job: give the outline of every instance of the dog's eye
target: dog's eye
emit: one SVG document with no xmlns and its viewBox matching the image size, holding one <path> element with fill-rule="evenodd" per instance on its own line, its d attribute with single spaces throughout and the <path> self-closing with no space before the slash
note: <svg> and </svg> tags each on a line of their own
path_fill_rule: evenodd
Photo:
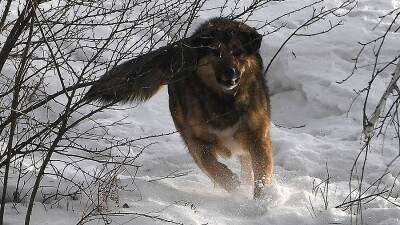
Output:
<svg viewBox="0 0 400 225">
<path fill-rule="evenodd" d="M 231 54 L 235 56 L 239 56 L 242 55 L 243 51 L 241 48 L 236 48 L 231 50 Z"/>
</svg>

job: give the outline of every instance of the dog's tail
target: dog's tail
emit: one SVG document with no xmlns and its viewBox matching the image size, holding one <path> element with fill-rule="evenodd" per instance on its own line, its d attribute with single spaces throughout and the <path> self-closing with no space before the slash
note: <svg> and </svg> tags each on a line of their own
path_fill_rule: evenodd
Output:
<svg viewBox="0 0 400 225">
<path fill-rule="evenodd" d="M 156 93 L 161 86 L 178 79 L 180 74 L 186 74 L 195 68 L 195 47 L 192 46 L 193 38 L 187 38 L 161 48 L 120 64 L 104 74 L 99 80 L 95 82 L 85 96 L 86 101 L 99 101 L 103 103 L 116 102 L 141 101 L 146 101 Z"/>
</svg>

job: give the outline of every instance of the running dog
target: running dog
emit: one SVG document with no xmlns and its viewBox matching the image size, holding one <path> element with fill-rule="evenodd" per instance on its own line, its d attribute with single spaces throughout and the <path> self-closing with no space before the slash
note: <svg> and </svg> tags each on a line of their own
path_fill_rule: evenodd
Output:
<svg viewBox="0 0 400 225">
<path fill-rule="evenodd" d="M 255 29 L 243 23 L 222 18 L 214 18 L 201 25 L 191 36 L 123 63 L 115 67 L 102 76 L 90 89 L 85 98 L 89 101 L 98 101 L 104 103 L 116 101 L 122 102 L 139 101 L 146 101 L 152 96 L 164 85 L 168 85 L 169 101 L 169 107 L 174 122 L 196 164 L 217 184 L 229 192 L 236 190 L 241 183 L 238 176 L 234 173 L 224 164 L 218 161 L 218 157 L 230 157 L 235 154 L 240 157 L 241 171 L 241 182 L 252 185 L 254 198 L 260 198 L 264 184 L 271 183 L 273 169 L 272 148 L 269 131 L 270 123 L 270 108 L 268 91 L 263 73 L 263 64 L 259 53 L 262 37 Z"/>
</svg>

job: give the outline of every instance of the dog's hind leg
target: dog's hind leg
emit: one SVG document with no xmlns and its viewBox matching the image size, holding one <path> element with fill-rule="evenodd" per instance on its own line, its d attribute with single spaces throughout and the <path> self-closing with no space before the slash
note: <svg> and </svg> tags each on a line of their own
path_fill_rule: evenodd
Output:
<svg viewBox="0 0 400 225">
<path fill-rule="evenodd" d="M 189 151 L 193 157 L 198 166 L 217 184 L 229 192 L 235 190 L 239 187 L 240 183 L 238 176 L 234 173 L 224 164 L 218 161 L 216 153 L 219 150 L 216 148 L 221 147 L 216 143 L 210 143 L 212 142 L 202 140 L 198 138 L 190 138 L 188 145 Z"/>
</svg>

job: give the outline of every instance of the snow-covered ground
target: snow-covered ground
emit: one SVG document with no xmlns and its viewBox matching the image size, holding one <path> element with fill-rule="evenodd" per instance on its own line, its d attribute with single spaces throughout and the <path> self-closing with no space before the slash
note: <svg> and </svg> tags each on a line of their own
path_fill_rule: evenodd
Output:
<svg viewBox="0 0 400 225">
<path fill-rule="evenodd" d="M 268 84 L 271 92 L 272 126 L 271 130 L 274 155 L 274 180 L 272 185 L 265 188 L 265 197 L 260 200 L 251 200 L 245 190 L 230 194 L 216 187 L 195 165 L 178 134 L 173 134 L 143 141 L 140 145 L 153 144 L 146 148 L 136 162 L 142 166 L 134 179 L 127 175 L 135 171 L 126 171 L 120 175 L 120 184 L 126 191 L 119 191 L 120 208 L 115 206 L 114 211 L 144 213 L 184 224 L 235 225 L 297 225 L 350 224 L 350 214 L 334 207 L 341 203 L 349 193 L 349 178 L 352 165 L 361 148 L 362 114 L 362 97 L 349 108 L 355 96 L 353 89 L 362 89 L 370 77 L 370 67 L 360 68 L 355 76 L 342 84 L 335 83 L 349 75 L 353 67 L 353 60 L 360 47 L 357 42 L 370 40 L 382 33 L 387 26 L 386 21 L 375 29 L 379 17 L 400 6 L 400 0 L 362 0 L 351 13 L 342 18 L 344 24 L 325 34 L 313 37 L 300 37 L 291 40 L 280 54 L 267 75 Z M 115 121 L 125 117 L 124 124 L 109 129 L 110 134 L 122 138 L 171 132 L 175 130 L 168 108 L 168 94 L 164 87 L 158 94 L 149 101 L 130 110 L 118 111 L 108 111 L 97 115 L 92 119 Z M 375 141 L 366 165 L 365 182 L 370 185 L 386 171 L 386 165 L 399 153 L 398 144 L 395 139 L 388 138 L 383 142 Z M 63 205 L 52 207 L 38 202 L 35 206 L 31 224 L 77 224 L 81 214 L 78 207 L 74 210 Z M 376 198 L 363 209 L 363 223 L 371 225 L 391 225 L 400 224 L 400 209 L 382 198 Z M 265 37 L 260 51 L 266 64 L 288 35 L 304 21 L 309 11 L 284 18 L 287 28 Z M 271 6 L 253 16 L 254 21 L 264 20 L 300 6 L 309 1 L 292 0 L 285 3 L 286 8 Z M 5 225 L 23 224 L 26 208 L 24 204 L 6 203 Z M 136 215 L 112 216 L 112 224 L 160 224 L 164 222 Z M 400 181 L 394 179 L 400 171 L 400 165 L 398 161 L 390 168 L 390 172 L 382 181 L 388 185 L 395 184 L 391 200 L 400 204 L 396 197 L 400 192 Z M 400 33 L 389 36 L 390 45 L 382 51 L 383 57 L 391 57 L 400 54 Z M 380 78 L 372 94 L 370 109 L 375 105 L 388 81 L 387 77 Z M 327 178 L 329 172 L 329 178 L 327 202 L 316 185 Z M 373 63 L 373 54 L 362 57 L 362 64 Z M 338 0 L 325 0 L 327 6 L 334 7 Z M 237 171 L 240 165 L 233 160 L 228 163 Z M 202 14 L 196 24 L 212 16 Z M 322 23 L 312 29 L 321 30 L 328 23 Z M 160 179 L 171 174 L 178 177 Z M 126 203 L 130 208 L 120 207 Z M 87 165 L 89 171 L 94 165 Z M 319 188 L 324 188 L 325 182 Z"/>
</svg>

